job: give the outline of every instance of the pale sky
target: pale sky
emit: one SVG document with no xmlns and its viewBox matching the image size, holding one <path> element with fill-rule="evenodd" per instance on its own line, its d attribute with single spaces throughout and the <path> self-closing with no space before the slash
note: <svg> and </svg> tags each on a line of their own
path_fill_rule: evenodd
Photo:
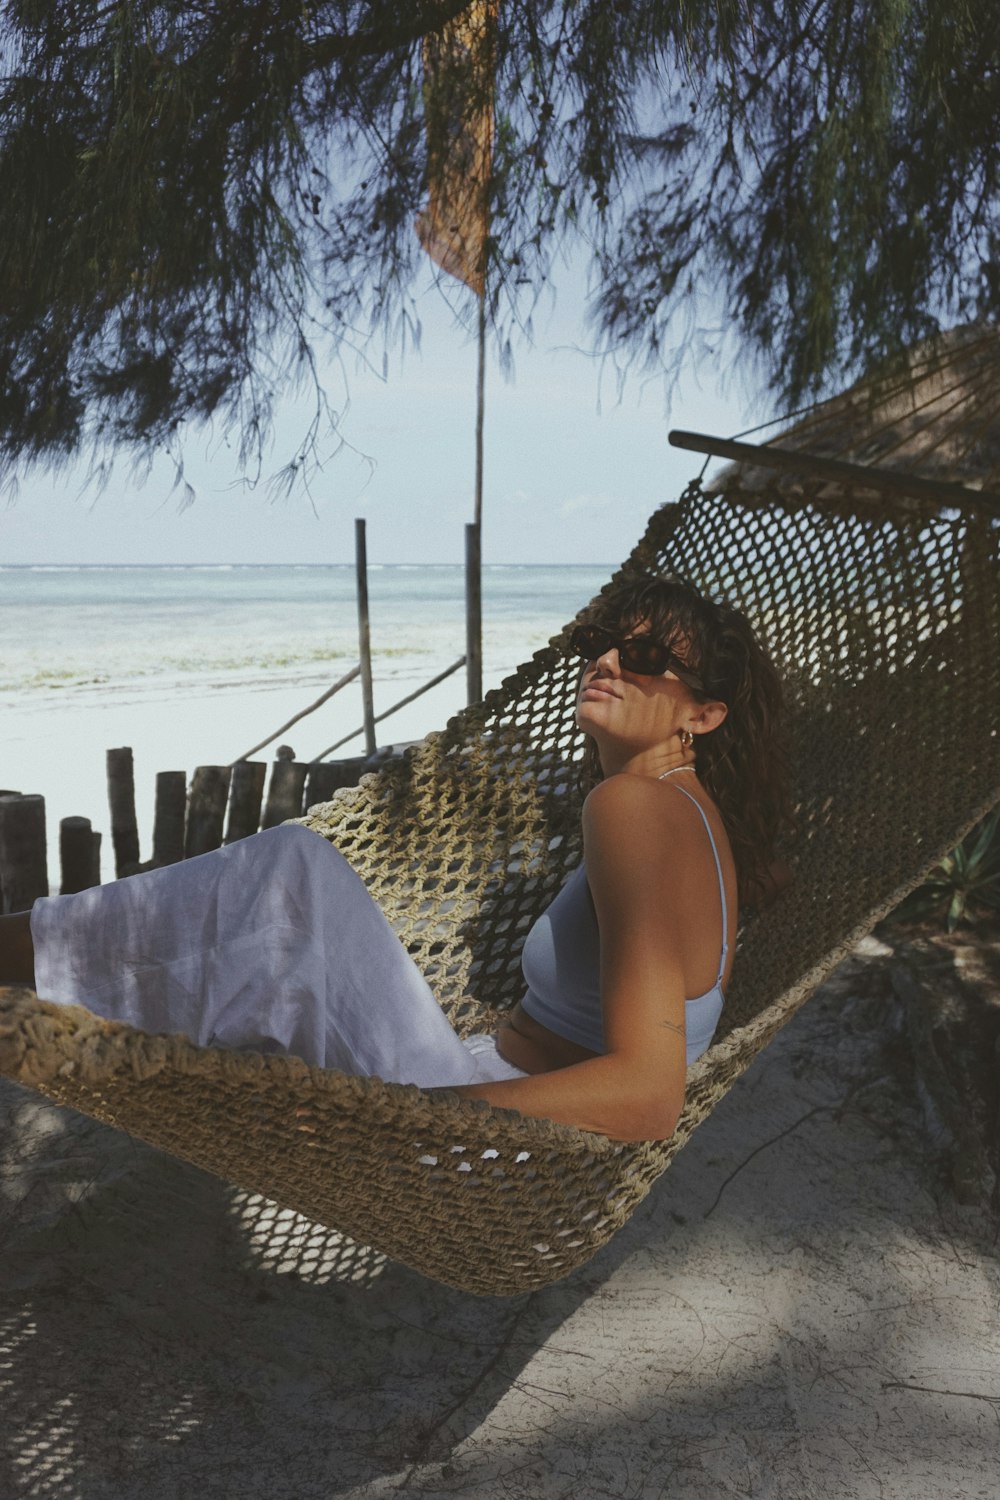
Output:
<svg viewBox="0 0 1000 1500">
<path fill-rule="evenodd" d="M 312 485 L 312 504 L 304 490 L 274 501 L 263 486 L 244 490 L 230 448 L 217 433 L 191 432 L 185 441 L 185 468 L 196 489 L 196 502 L 183 511 L 173 490 L 173 468 L 164 460 L 140 489 L 124 465 L 103 491 L 86 485 L 83 470 L 64 476 L 29 474 L 10 506 L 0 500 L 0 562 L 8 564 L 252 562 L 348 562 L 353 558 L 355 516 L 366 516 L 369 562 L 460 562 L 464 555 L 464 525 L 473 518 L 476 349 L 437 287 L 430 284 L 418 302 L 423 328 L 421 348 L 391 357 L 385 381 L 352 357 L 329 370 L 328 392 L 336 408 L 350 395 L 342 431 L 354 450 L 335 455 Z M 534 343 L 514 346 L 514 379 L 504 378 L 492 353 L 487 358 L 483 562 L 618 563 L 637 541 L 652 510 L 676 496 L 701 465 L 699 456 L 670 449 L 666 434 L 671 426 L 730 436 L 771 414 L 767 394 L 748 391 L 748 379 L 727 368 L 732 355 L 703 358 L 698 371 L 688 370 L 669 400 L 662 384 L 631 373 L 619 398 L 613 372 L 582 351 L 593 339 L 586 329 L 583 300 L 570 275 L 547 316 L 536 315 Z M 291 401 L 281 414 L 272 467 L 290 457 L 308 414 Z M 381 345 L 371 355 L 381 372 Z"/>
</svg>

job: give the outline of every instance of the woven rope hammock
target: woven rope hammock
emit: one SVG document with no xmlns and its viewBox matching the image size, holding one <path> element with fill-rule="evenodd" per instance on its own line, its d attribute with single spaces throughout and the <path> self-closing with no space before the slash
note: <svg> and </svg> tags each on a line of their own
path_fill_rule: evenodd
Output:
<svg viewBox="0 0 1000 1500">
<path fill-rule="evenodd" d="M 668 1143 L 630 1145 L 454 1097 L 309 1068 L 297 1060 L 196 1048 L 180 1037 L 150 1037 L 77 1008 L 50 1006 L 24 990 L 0 992 L 0 1069 L 9 1076 L 348 1235 L 457 1288 L 484 1294 L 519 1293 L 558 1279 L 594 1254 L 620 1227 L 701 1120 L 820 981 L 1000 796 L 998 525 L 980 512 L 855 491 L 817 502 L 802 487 L 744 486 L 735 472 L 717 494 L 692 484 L 680 502 L 658 511 L 627 566 L 681 571 L 703 589 L 721 591 L 749 614 L 780 666 L 787 685 L 799 829 L 790 851 L 795 883 L 774 906 L 744 924 L 724 1015 L 713 1047 L 691 1068 L 682 1122 Z M 575 782 L 582 743 L 571 716 L 579 668 L 560 651 L 566 632 L 489 696 L 411 752 L 303 820 L 339 845 L 385 909 L 460 1031 L 482 1030 L 521 997 L 520 946 L 532 922 L 580 859 L 580 798 Z"/>
</svg>

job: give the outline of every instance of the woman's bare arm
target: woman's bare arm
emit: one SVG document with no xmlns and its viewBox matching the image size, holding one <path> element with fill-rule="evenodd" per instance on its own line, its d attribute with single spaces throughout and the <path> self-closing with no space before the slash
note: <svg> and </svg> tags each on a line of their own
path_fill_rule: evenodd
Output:
<svg viewBox="0 0 1000 1500">
<path fill-rule="evenodd" d="M 698 814 L 668 788 L 644 778 L 622 775 L 603 782 L 590 795 L 584 809 L 585 862 L 601 933 L 601 978 L 606 1054 L 559 1070 L 515 1080 L 461 1087 L 457 1093 L 625 1140 L 664 1139 L 673 1133 L 683 1104 L 686 1066 L 684 1024 L 685 986 L 681 963 L 682 939 L 678 884 L 690 858 L 704 858 L 704 832 L 691 822 Z"/>
</svg>

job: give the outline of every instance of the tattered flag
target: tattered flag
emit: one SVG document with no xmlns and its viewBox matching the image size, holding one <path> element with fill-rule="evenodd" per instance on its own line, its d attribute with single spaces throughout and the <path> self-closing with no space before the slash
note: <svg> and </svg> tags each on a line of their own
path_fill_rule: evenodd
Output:
<svg viewBox="0 0 1000 1500">
<path fill-rule="evenodd" d="M 484 296 L 489 212 L 488 197 L 494 135 L 494 37 L 498 0 L 476 0 L 443 28 L 426 36 L 423 43 L 424 95 L 428 148 L 428 205 L 416 218 L 415 228 L 423 248 L 440 268 L 464 282 L 480 297 Z"/>
</svg>

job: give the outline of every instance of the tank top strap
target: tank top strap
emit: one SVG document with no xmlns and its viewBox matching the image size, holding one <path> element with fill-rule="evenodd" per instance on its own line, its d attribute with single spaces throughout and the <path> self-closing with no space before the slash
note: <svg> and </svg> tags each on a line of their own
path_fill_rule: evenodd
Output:
<svg viewBox="0 0 1000 1500">
<path fill-rule="evenodd" d="M 719 884 L 722 916 L 722 941 L 720 962 L 716 985 L 720 985 L 725 969 L 726 960 L 728 953 L 728 913 L 725 886 L 721 863 L 715 839 L 708 819 L 699 801 L 679 784 L 675 783 L 676 789 L 695 805 L 703 821 L 709 840 L 715 862 Z"/>
</svg>

